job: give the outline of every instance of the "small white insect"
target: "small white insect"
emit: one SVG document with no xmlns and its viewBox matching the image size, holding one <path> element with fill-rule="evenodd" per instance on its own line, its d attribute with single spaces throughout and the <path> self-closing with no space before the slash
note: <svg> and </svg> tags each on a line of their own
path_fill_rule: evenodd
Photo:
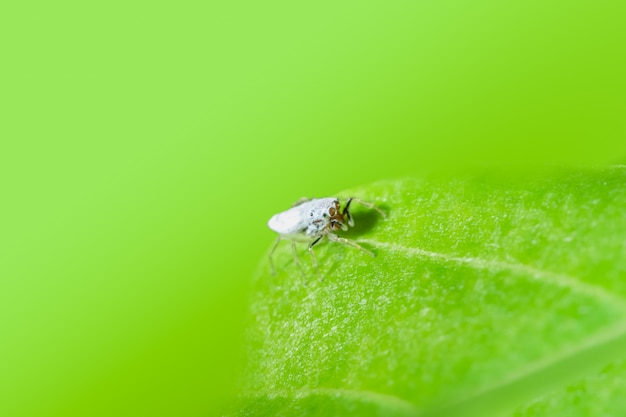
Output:
<svg viewBox="0 0 626 417">
<path fill-rule="evenodd" d="M 269 254 L 269 258 L 272 275 L 276 275 L 272 259 L 272 255 L 281 240 L 290 240 L 294 256 L 294 260 L 301 272 L 304 280 L 304 274 L 298 258 L 295 242 L 300 241 L 309 242 L 308 249 L 312 259 L 312 263 L 321 282 L 322 278 L 319 272 L 316 258 L 312 248 L 325 237 L 332 241 L 348 245 L 358 249 L 373 257 L 373 253 L 365 249 L 353 241 L 337 236 L 334 232 L 341 230 L 346 231 L 350 227 L 354 226 L 354 222 L 350 214 L 349 209 L 351 202 L 355 201 L 364 206 L 375 210 L 380 213 L 382 217 L 386 218 L 385 213 L 371 203 L 355 198 L 349 198 L 342 211 L 338 198 L 308 199 L 304 198 L 297 201 L 290 209 L 275 215 L 268 222 L 268 227 L 279 234 Z"/>
</svg>

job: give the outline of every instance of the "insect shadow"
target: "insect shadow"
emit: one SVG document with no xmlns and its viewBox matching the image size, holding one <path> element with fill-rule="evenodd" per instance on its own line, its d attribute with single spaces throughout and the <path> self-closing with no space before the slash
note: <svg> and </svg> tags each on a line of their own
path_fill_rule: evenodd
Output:
<svg viewBox="0 0 626 417">
<path fill-rule="evenodd" d="M 380 221 L 385 221 L 380 215 L 380 214 L 373 210 L 366 210 L 364 211 L 360 211 L 354 214 L 355 225 L 347 231 L 341 233 L 341 236 L 354 240 L 358 240 L 359 236 L 366 234 L 374 228 Z M 341 262 L 330 262 L 325 273 L 327 275 L 332 275 L 338 268 Z M 372 252 L 376 255 L 378 255 L 376 248 L 368 243 L 359 242 L 359 244 Z M 387 216 L 388 219 L 390 212 L 388 205 L 379 205 L 379 207 Z M 350 251 L 350 248 L 345 248 L 346 251 Z"/>
<path fill-rule="evenodd" d="M 371 231 L 376 224 L 384 220 L 379 213 L 373 210 L 361 210 L 353 215 L 355 223 L 349 230 L 341 233 L 341 235 L 347 238 L 357 239 L 358 237 Z M 385 204 L 378 207 L 389 217 L 389 208 Z"/>
</svg>

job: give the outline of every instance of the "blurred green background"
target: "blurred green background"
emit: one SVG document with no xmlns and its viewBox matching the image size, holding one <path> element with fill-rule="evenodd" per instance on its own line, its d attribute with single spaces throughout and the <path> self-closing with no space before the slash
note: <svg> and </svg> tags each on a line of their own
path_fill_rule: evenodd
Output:
<svg viewBox="0 0 626 417">
<path fill-rule="evenodd" d="M 242 360 L 240 349 L 248 280 L 275 236 L 264 225 L 269 217 L 303 196 L 326 196 L 348 187 L 380 179 L 437 172 L 447 173 L 478 166 L 600 165 L 624 160 L 626 153 L 626 7 L 623 2 L 437 1 L 251 2 L 6 2 L 0 8 L 0 106 L 0 416 L 201 416 L 230 395 Z"/>
</svg>

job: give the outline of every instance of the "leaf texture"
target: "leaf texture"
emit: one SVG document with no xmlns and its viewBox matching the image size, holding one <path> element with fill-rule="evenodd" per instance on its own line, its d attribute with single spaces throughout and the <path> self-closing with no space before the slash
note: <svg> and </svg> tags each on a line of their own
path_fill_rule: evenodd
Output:
<svg viewBox="0 0 626 417">
<path fill-rule="evenodd" d="M 386 220 L 368 208 L 354 209 L 355 228 L 341 236 L 352 239 L 377 254 L 373 259 L 357 250 L 328 241 L 315 247 L 324 281 L 317 281 L 304 244 L 299 246 L 299 256 L 309 281 L 304 285 L 289 244 L 283 243 L 275 253 L 278 276 L 270 276 L 267 261 L 263 260 L 253 284 L 248 337 L 248 367 L 242 382 L 242 399 L 230 414 L 242 416 L 393 416 L 494 415 L 517 416 L 601 415 L 624 408 L 626 365 L 626 169 L 617 166 L 606 170 L 556 174 L 531 178 L 485 177 L 453 181 L 408 179 L 382 182 L 341 192 L 340 197 L 356 196 L 375 203 L 389 214 Z"/>
</svg>

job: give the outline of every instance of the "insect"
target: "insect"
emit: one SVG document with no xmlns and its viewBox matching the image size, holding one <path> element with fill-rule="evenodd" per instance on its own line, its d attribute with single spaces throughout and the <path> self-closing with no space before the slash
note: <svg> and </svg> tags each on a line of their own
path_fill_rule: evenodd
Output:
<svg viewBox="0 0 626 417">
<path fill-rule="evenodd" d="M 385 219 L 385 213 L 371 203 L 353 197 L 348 199 L 342 210 L 340 203 L 337 198 L 303 199 L 298 200 L 290 209 L 275 215 L 269 220 L 268 227 L 279 234 L 269 254 L 269 258 L 272 275 L 276 275 L 272 257 L 273 253 L 281 240 L 290 240 L 294 256 L 294 260 L 306 282 L 305 276 L 299 261 L 296 248 L 296 241 L 302 241 L 309 242 L 308 250 L 311 255 L 313 266 L 320 280 L 322 280 L 313 248 L 317 244 L 325 237 L 334 242 L 341 243 L 356 248 L 373 257 L 374 254 L 353 241 L 338 236 L 334 233 L 339 230 L 346 231 L 350 227 L 354 226 L 354 221 L 349 210 L 351 202 L 354 201 L 364 206 L 377 211 Z"/>
</svg>

